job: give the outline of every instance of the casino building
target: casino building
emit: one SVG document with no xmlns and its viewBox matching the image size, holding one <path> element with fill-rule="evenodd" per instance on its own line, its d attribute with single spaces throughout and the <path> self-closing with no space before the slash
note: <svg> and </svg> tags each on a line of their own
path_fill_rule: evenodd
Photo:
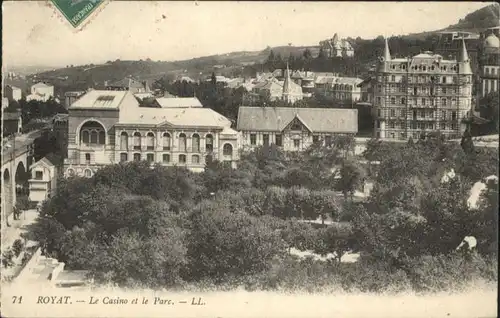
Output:
<svg viewBox="0 0 500 318">
<path fill-rule="evenodd" d="M 207 161 L 218 160 L 235 167 L 238 156 L 238 133 L 231 128 L 231 121 L 209 108 L 188 106 L 192 103 L 182 103 L 182 98 L 176 98 L 180 103 L 162 103 L 157 107 L 141 107 L 131 91 L 93 90 L 83 95 L 69 107 L 68 126 L 68 156 L 64 164 L 64 176 L 76 175 L 90 177 L 100 168 L 106 165 L 122 162 L 146 160 L 153 164 L 184 166 L 194 171 L 202 171 Z"/>
</svg>

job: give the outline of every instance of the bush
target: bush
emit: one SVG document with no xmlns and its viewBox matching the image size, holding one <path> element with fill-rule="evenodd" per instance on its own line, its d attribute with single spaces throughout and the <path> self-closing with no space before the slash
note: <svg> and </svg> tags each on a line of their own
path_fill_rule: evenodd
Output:
<svg viewBox="0 0 500 318">
<path fill-rule="evenodd" d="M 469 257 L 456 253 L 448 255 L 424 256 L 417 257 L 406 262 L 407 273 L 415 291 L 435 291 L 462 290 L 470 284 L 480 280 L 492 282 L 496 282 L 498 278 L 497 260 L 492 258 L 483 258 L 477 254 L 473 254 Z"/>
<path fill-rule="evenodd" d="M 18 257 L 22 251 L 24 247 L 24 242 L 20 239 L 16 239 L 13 244 L 12 249 L 14 253 L 15 257 Z"/>
<path fill-rule="evenodd" d="M 14 265 L 13 261 L 14 253 L 10 248 L 8 249 L 2 253 L 2 264 L 4 267 L 5 268 L 13 266 Z"/>
</svg>

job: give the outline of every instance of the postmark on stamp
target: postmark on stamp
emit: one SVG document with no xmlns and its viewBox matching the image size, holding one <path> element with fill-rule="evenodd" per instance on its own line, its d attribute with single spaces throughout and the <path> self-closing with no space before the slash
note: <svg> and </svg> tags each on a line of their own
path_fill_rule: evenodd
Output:
<svg viewBox="0 0 500 318">
<path fill-rule="evenodd" d="M 88 20 L 91 15 L 96 12 L 98 8 L 102 6 L 105 0 L 50 0 L 55 6 L 62 14 L 74 28 L 81 27 L 84 22 Z"/>
</svg>

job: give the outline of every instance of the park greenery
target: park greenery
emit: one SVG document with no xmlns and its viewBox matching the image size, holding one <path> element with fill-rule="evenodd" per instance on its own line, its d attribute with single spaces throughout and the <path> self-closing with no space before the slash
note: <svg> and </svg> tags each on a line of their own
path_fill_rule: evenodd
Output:
<svg viewBox="0 0 500 318">
<path fill-rule="evenodd" d="M 242 285 L 249 289 L 306 289 L 310 291 L 338 290 L 379 292 L 408 290 L 427 291 L 460 288 L 475 280 L 496 281 L 498 183 L 491 182 L 482 195 L 477 209 L 469 208 L 466 201 L 473 184 L 490 175 L 498 175 L 498 149 L 476 149 L 445 141 L 440 135 L 401 145 L 371 140 L 363 156 L 353 156 L 353 137 L 336 137 L 331 145 L 316 144 L 303 153 L 287 153 L 272 145 L 242 152 L 237 170 L 216 161 L 210 162 L 202 173 L 193 173 L 183 167 L 150 166 L 147 162 L 135 162 L 106 166 L 90 178 L 61 179 L 54 196 L 42 206 L 40 219 L 31 234 L 41 244 L 44 253 L 66 263 L 68 269 L 87 269 L 96 282 L 136 287 L 169 288 L 234 288 Z M 467 257 L 454 250 L 466 235 L 474 235 L 478 242 L 477 251 Z M 326 261 L 298 257 L 289 252 L 293 249 L 313 251 L 322 256 L 333 252 L 334 258 Z M 354 195 L 368 179 L 375 186 L 368 197 L 361 199 Z M 357 263 L 340 262 L 345 252 L 357 252 L 361 255 Z M 441 175 L 453 168 L 457 175 L 446 183 L 441 182 Z M 303 222 L 303 220 L 323 220 L 324 224 Z"/>
</svg>

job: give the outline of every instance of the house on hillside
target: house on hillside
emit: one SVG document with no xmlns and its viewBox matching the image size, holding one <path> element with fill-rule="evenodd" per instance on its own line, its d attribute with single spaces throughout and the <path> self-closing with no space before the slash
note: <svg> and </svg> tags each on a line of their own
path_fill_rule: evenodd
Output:
<svg viewBox="0 0 500 318">
<path fill-rule="evenodd" d="M 15 86 L 11 85 L 7 85 L 4 90 L 4 94 L 7 99 L 10 100 L 18 101 L 22 99 L 22 90 L 19 88 Z"/>
<path fill-rule="evenodd" d="M 31 174 L 31 178 L 28 180 L 29 184 L 29 197 L 31 202 L 41 202 L 51 197 L 51 196 L 57 185 L 57 178 L 59 174 L 59 167 L 62 159 L 53 154 L 50 154 L 30 166 Z"/>
<path fill-rule="evenodd" d="M 45 102 L 51 98 L 54 97 L 54 86 L 41 82 L 40 82 L 31 86 L 30 90 L 31 94 L 27 96 L 26 95 L 26 100 L 29 101 L 33 100 Z"/>
<path fill-rule="evenodd" d="M 357 109 L 311 108 L 273 107 L 249 107 L 243 106 L 239 108 L 237 130 L 241 132 L 241 145 L 245 148 L 251 148 L 266 145 L 274 144 L 286 151 L 301 151 L 307 149 L 311 144 L 322 141 L 330 145 L 333 135 L 339 134 L 355 135 L 358 130 L 358 126 Z"/>
<path fill-rule="evenodd" d="M 134 94 L 139 93 L 145 93 L 150 91 L 147 81 L 139 81 L 131 77 L 127 77 L 119 81 L 111 82 L 105 81 L 104 85 L 106 90 L 125 91 L 129 91 Z"/>
<path fill-rule="evenodd" d="M 354 57 L 354 50 L 351 44 L 345 39 L 340 39 L 336 33 L 335 33 L 332 39 L 328 39 L 320 42 L 319 44 L 325 55 L 330 58 L 337 57 Z"/>
</svg>

